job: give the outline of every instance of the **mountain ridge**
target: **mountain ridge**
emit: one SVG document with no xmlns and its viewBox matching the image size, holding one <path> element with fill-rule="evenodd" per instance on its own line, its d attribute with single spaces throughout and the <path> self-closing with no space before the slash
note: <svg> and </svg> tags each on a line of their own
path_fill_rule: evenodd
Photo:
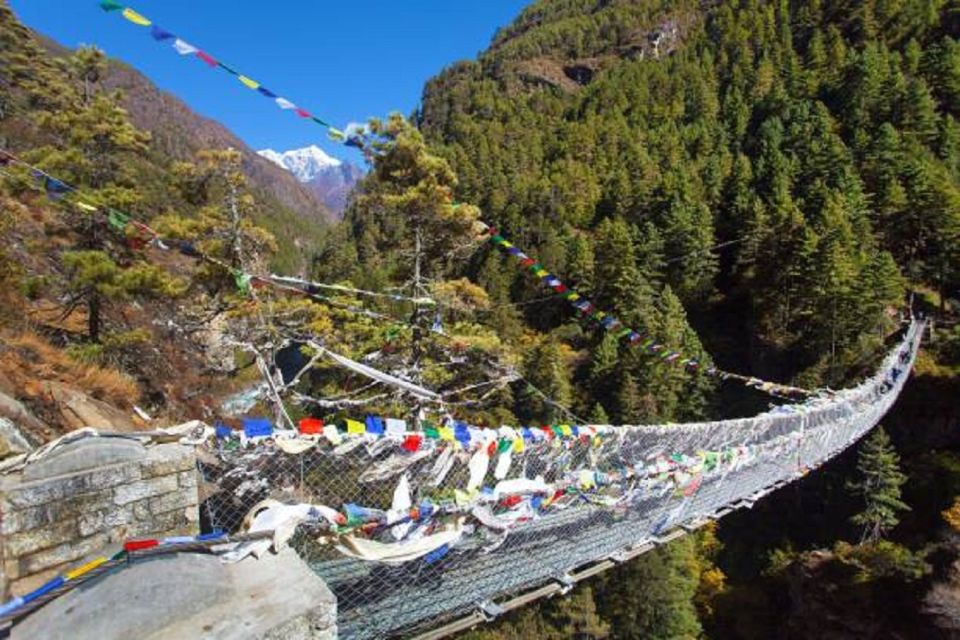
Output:
<svg viewBox="0 0 960 640">
<path fill-rule="evenodd" d="M 314 144 L 307 147 L 278 152 L 272 149 L 262 149 L 257 152 L 259 156 L 281 167 L 290 173 L 316 196 L 322 200 L 326 207 L 339 216 L 345 210 L 351 191 L 365 173 L 361 168 L 349 162 L 332 157 Z"/>
</svg>

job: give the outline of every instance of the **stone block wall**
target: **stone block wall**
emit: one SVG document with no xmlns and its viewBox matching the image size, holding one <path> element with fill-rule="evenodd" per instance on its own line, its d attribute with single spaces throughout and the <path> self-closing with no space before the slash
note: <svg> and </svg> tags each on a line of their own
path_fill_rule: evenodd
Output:
<svg viewBox="0 0 960 640">
<path fill-rule="evenodd" d="M 145 448 L 130 439 L 121 443 L 109 438 L 92 438 L 68 445 L 37 465 L 0 479 L 0 591 L 3 599 L 29 592 L 53 577 L 75 566 L 89 556 L 100 553 L 113 553 L 123 541 L 133 537 L 156 537 L 197 534 L 199 530 L 198 479 L 193 448 L 174 444 L 166 444 Z"/>
</svg>

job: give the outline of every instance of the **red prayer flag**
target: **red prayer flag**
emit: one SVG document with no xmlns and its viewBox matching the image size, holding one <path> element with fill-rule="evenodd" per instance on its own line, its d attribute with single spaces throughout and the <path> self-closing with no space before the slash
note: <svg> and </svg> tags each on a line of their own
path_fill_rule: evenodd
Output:
<svg viewBox="0 0 960 640">
<path fill-rule="evenodd" d="M 522 498 L 520 495 L 505 496 L 501 501 L 501 505 L 505 507 L 510 508 L 515 506 L 521 502 Z"/>
<path fill-rule="evenodd" d="M 299 423 L 300 431 L 302 434 L 311 435 L 321 434 L 323 430 L 324 424 L 323 420 L 315 418 L 302 418 Z"/>
<path fill-rule="evenodd" d="M 201 50 L 196 51 L 196 56 L 202 60 L 207 64 L 212 67 L 217 67 L 218 63 L 213 57 Z"/>
<path fill-rule="evenodd" d="M 408 435 L 404 440 L 402 447 L 405 451 L 411 452 L 416 452 L 420 447 L 423 439 L 421 435 Z"/>
<path fill-rule="evenodd" d="M 143 540 L 132 540 L 124 543 L 124 550 L 129 551 L 134 551 L 152 548 L 158 546 L 159 546 L 159 541 L 155 539 L 145 539 Z"/>
<path fill-rule="evenodd" d="M 487 448 L 487 450 L 488 456 L 493 457 L 493 456 L 496 452 L 497 448 L 497 444 L 496 441 L 491 441 Z"/>
<path fill-rule="evenodd" d="M 301 108 L 297 108 L 296 110 L 295 108 L 295 113 L 301 117 L 306 118 L 311 118 L 312 116 L 310 113 L 305 110 Z"/>
</svg>

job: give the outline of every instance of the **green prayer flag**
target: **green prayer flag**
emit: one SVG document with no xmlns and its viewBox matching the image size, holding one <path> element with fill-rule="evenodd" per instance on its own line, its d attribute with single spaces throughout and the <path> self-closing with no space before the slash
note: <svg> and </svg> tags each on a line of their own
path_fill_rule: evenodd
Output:
<svg viewBox="0 0 960 640">
<path fill-rule="evenodd" d="M 233 272 L 237 288 L 241 293 L 246 294 L 250 292 L 250 286 L 251 276 L 237 270 Z"/>
<path fill-rule="evenodd" d="M 439 433 L 438 429 L 434 426 L 430 425 L 424 427 L 424 433 L 427 438 L 432 439 L 439 439 Z"/>
<path fill-rule="evenodd" d="M 502 236 L 498 234 L 491 237 L 491 239 L 494 243 L 498 244 L 502 244 L 504 242 L 505 238 Z"/>
<path fill-rule="evenodd" d="M 497 452 L 502 453 L 511 449 L 513 445 L 512 441 L 505 438 L 501 438 L 498 443 Z"/>
<path fill-rule="evenodd" d="M 114 0 L 102 0 L 99 4 L 101 9 L 108 12 L 120 10 L 124 8 L 123 5 L 119 4 Z"/>
<path fill-rule="evenodd" d="M 107 221 L 110 227 L 119 232 L 123 232 L 131 217 L 113 209 L 108 209 Z"/>
<path fill-rule="evenodd" d="M 218 61 L 217 65 L 224 70 L 233 75 L 239 75 L 239 72 L 235 70 L 227 65 L 223 63 Z"/>
</svg>

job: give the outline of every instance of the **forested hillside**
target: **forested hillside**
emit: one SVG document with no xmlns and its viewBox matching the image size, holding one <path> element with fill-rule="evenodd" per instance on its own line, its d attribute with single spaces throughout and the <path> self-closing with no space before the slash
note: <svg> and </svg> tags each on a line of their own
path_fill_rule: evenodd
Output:
<svg viewBox="0 0 960 640">
<path fill-rule="evenodd" d="M 960 129 L 956 120 L 960 94 L 960 50 L 956 41 L 957 5 L 919 0 L 899 2 L 738 2 L 732 3 L 536 2 L 499 35 L 478 61 L 457 64 L 429 83 L 418 118 L 426 137 L 450 160 L 461 181 L 456 195 L 479 205 L 509 236 L 537 245 L 553 269 L 591 279 L 582 256 L 590 254 L 597 269 L 632 269 L 631 261 L 604 240 L 618 226 L 634 237 L 637 268 L 656 290 L 662 280 L 696 316 L 733 309 L 716 332 L 703 324 L 711 347 L 759 375 L 834 383 L 873 343 L 887 307 L 900 305 L 905 285 L 928 288 L 940 301 L 956 290 L 960 191 Z M 607 273 L 595 285 L 599 299 L 615 304 Z M 557 82 L 532 69 L 558 69 Z"/>
</svg>

